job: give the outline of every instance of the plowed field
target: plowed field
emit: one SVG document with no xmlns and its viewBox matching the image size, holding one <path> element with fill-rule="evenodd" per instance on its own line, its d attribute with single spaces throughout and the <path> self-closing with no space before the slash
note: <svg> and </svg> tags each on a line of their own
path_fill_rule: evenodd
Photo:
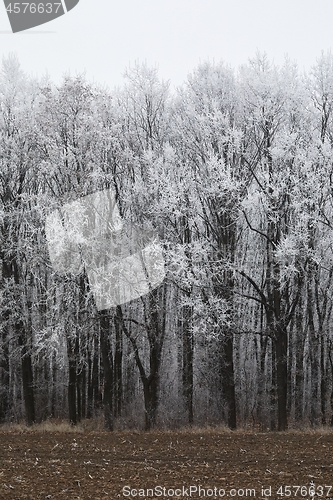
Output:
<svg viewBox="0 0 333 500">
<path fill-rule="evenodd" d="M 179 498 L 269 498 L 273 500 L 286 498 L 309 499 L 315 494 L 315 498 L 333 498 L 333 433 L 291 433 L 263 433 L 198 431 L 194 432 L 158 432 L 142 433 L 120 432 L 110 433 L 98 432 L 72 433 L 23 431 L 25 432 L 0 432 L 0 498 L 8 500 L 67 499 L 71 500 L 88 499 L 160 499 L 167 500 Z"/>
</svg>

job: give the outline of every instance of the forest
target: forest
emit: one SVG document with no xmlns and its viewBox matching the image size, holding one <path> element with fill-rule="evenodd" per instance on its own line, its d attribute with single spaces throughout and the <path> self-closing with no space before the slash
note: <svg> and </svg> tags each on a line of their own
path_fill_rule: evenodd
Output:
<svg viewBox="0 0 333 500">
<path fill-rule="evenodd" d="M 333 54 L 322 52 L 311 70 L 303 73 L 288 57 L 280 67 L 270 62 L 267 56 L 260 53 L 236 70 L 223 63 L 201 63 L 178 89 L 159 78 L 157 68 L 138 63 L 125 70 L 123 86 L 112 90 L 86 81 L 84 76 L 65 76 L 58 86 L 47 77 L 36 79 L 24 73 L 15 54 L 2 59 L 0 87 L 0 424 L 25 421 L 28 426 L 50 419 L 67 419 L 73 426 L 86 419 L 102 418 L 106 429 L 145 429 L 213 425 L 283 431 L 289 428 L 333 426 L 333 126 Z M 70 201 L 110 188 L 114 191 L 122 220 L 156 232 L 163 250 L 165 277 L 160 285 L 143 296 L 106 310 L 97 310 L 84 265 L 79 274 L 56 272 L 50 259 L 45 230 L 47 216 Z"/>
</svg>

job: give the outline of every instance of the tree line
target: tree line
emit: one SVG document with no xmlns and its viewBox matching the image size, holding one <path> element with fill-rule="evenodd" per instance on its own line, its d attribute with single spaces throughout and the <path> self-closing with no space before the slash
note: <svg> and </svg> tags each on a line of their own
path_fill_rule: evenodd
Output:
<svg viewBox="0 0 333 500">
<path fill-rule="evenodd" d="M 46 78 L 37 80 L 24 74 L 15 55 L 3 58 L 0 81 L 0 423 L 26 420 L 28 425 L 50 418 L 68 418 L 72 424 L 104 414 L 106 427 L 170 427 L 205 423 L 284 430 L 289 426 L 333 425 L 333 355 L 332 336 L 333 246 L 333 55 L 323 52 L 310 72 L 302 74 L 288 58 L 282 66 L 272 65 L 265 54 L 258 54 L 237 71 L 222 63 L 201 63 L 178 89 L 172 90 L 168 82 L 160 81 L 157 69 L 138 64 L 126 71 L 124 85 L 112 91 L 87 82 L 83 77 L 65 77 L 58 87 Z M 166 275 L 162 284 L 145 296 L 105 311 L 97 310 L 84 267 L 79 274 L 60 275 L 52 268 L 45 233 L 45 220 L 51 212 L 80 197 L 112 187 L 122 219 L 157 232 L 163 249 Z"/>
</svg>

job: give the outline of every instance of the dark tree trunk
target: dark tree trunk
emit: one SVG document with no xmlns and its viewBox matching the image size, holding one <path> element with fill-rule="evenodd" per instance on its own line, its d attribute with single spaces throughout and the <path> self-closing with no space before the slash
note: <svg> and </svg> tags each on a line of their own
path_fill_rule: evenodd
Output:
<svg viewBox="0 0 333 500">
<path fill-rule="evenodd" d="M 222 358 L 221 360 L 222 382 L 222 393 L 227 405 L 227 423 L 230 429 L 236 429 L 236 404 L 234 372 L 233 333 L 232 328 L 226 326 L 221 328 L 222 334 L 220 338 Z M 236 230 L 237 226 L 234 217 L 234 211 L 235 209 L 233 200 L 225 199 L 223 208 L 219 207 L 220 200 L 217 204 L 215 209 L 216 225 L 218 229 L 218 239 L 217 243 L 218 251 L 215 258 L 222 261 L 230 264 L 234 263 L 236 247 Z M 228 305 L 227 314 L 231 323 L 234 321 L 234 306 L 235 284 L 232 270 L 222 268 L 218 274 L 213 280 L 215 294 L 220 298 L 226 301 Z M 222 210 L 222 215 L 219 214 Z"/>
<path fill-rule="evenodd" d="M 9 356 L 9 333 L 10 329 L 9 325 L 9 321 L 11 313 L 10 307 L 7 306 L 3 311 L 1 315 L 1 340 L 2 354 L 0 357 L 0 423 L 6 421 L 10 407 L 9 397 L 10 389 L 10 380 L 9 373 L 10 375 Z M 0 257 L 2 266 L 1 273 L 1 286 L 9 279 L 13 276 L 13 267 L 11 263 L 7 261 L 2 243 L 9 240 L 9 228 L 6 222 L 1 229 L 1 236 Z"/>
<path fill-rule="evenodd" d="M 324 327 L 324 323 L 329 321 L 331 316 L 332 308 L 330 301 L 330 296 L 329 289 L 330 291 L 333 275 L 333 268 L 331 267 L 329 272 L 327 281 L 324 290 L 323 290 L 320 277 L 320 273 L 316 271 L 315 278 L 315 286 L 316 308 L 318 319 L 318 334 L 320 345 L 320 395 L 321 421 L 322 425 L 326 425 L 327 419 L 327 401 L 329 381 L 327 362 L 328 347 L 327 336 Z"/>
<path fill-rule="evenodd" d="M 21 363 L 22 373 L 23 393 L 25 406 L 26 422 L 28 426 L 34 425 L 35 419 L 35 408 L 34 399 L 33 376 L 32 363 L 31 356 L 30 343 L 23 321 L 19 321 L 15 326 L 15 330 L 18 339 L 18 343 L 21 348 Z"/>
<path fill-rule="evenodd" d="M 87 408 L 87 400 L 86 396 L 87 384 L 87 369 L 85 364 L 82 368 L 81 383 L 81 397 L 82 403 L 81 401 L 82 411 L 82 418 L 86 418 Z"/>
<path fill-rule="evenodd" d="M 33 374 L 31 356 L 26 334 L 24 331 L 24 326 L 22 322 L 15 326 L 18 333 L 18 341 L 21 348 L 21 361 L 22 373 L 23 391 L 25 407 L 26 421 L 27 425 L 30 426 L 34 424 L 35 420 L 34 388 L 33 387 Z"/>
<path fill-rule="evenodd" d="M 296 361 L 295 372 L 295 420 L 297 424 L 301 423 L 303 419 L 303 396 L 304 374 L 304 370 L 303 366 L 304 362 L 304 349 L 305 335 L 303 329 L 303 318 L 304 314 L 302 296 L 300 299 L 297 309 L 296 313 L 295 326 L 295 355 Z"/>
<path fill-rule="evenodd" d="M 288 423 L 290 419 L 292 411 L 293 393 L 292 383 L 293 384 L 292 370 L 293 366 L 293 352 L 294 354 L 293 345 L 294 347 L 293 341 L 293 337 L 292 333 L 293 329 L 293 320 L 290 325 L 290 333 L 287 338 L 288 342 L 288 346 L 287 349 L 288 353 L 287 362 L 288 366 L 287 381 L 287 413 Z"/>
<path fill-rule="evenodd" d="M 286 320 L 285 316 L 286 312 L 282 307 L 286 308 L 286 304 L 281 302 L 286 299 L 281 295 L 279 279 L 280 273 L 279 265 L 275 261 L 273 254 L 272 241 L 276 246 L 280 240 L 280 228 L 276 226 L 275 222 L 269 220 L 268 227 L 267 256 L 267 271 L 266 275 L 267 287 L 267 324 L 273 338 L 272 347 L 272 402 L 275 407 L 274 398 L 277 397 L 277 404 L 278 430 L 282 431 L 287 429 L 287 403 L 288 381 L 288 361 L 287 357 L 288 343 L 288 335 L 287 330 L 284 324 Z"/>
<path fill-rule="evenodd" d="M 288 340 L 287 331 L 282 330 L 277 333 L 276 344 L 276 361 L 277 366 L 276 370 L 277 376 L 277 388 L 278 410 L 278 431 L 283 431 L 287 429 L 287 381 L 288 373 L 287 350 L 287 344 Z"/>
<path fill-rule="evenodd" d="M 55 351 L 52 356 L 51 371 L 51 375 L 52 379 L 51 384 L 52 382 L 51 393 L 51 410 L 50 412 L 51 418 L 55 418 L 56 414 L 56 406 L 57 400 L 56 387 L 57 371 L 56 356 Z"/>
<path fill-rule="evenodd" d="M 311 366 L 311 379 L 310 383 L 311 385 L 310 420 L 312 426 L 317 426 L 319 422 L 318 405 L 318 382 L 319 370 L 320 356 L 318 332 L 316 333 L 314 317 L 314 307 L 315 305 L 313 289 L 314 285 L 313 278 L 314 268 L 313 263 L 309 262 L 308 267 L 308 273 L 306 285 L 307 301 L 307 319 L 309 331 L 310 356 Z"/>
<path fill-rule="evenodd" d="M 322 333 L 321 340 L 320 350 L 321 364 L 321 387 L 320 385 L 321 393 L 321 413 L 322 425 L 325 426 L 326 424 L 326 409 L 327 387 L 327 372 L 325 364 L 325 338 L 323 334 Z"/>
<path fill-rule="evenodd" d="M 34 398 L 33 379 L 33 375 L 31 357 L 30 353 L 23 348 L 22 359 L 22 368 L 23 390 L 24 397 L 26 416 L 26 421 L 28 426 L 32 426 L 35 421 L 35 409 Z"/>
<path fill-rule="evenodd" d="M 95 333 L 94 338 L 94 349 L 92 369 L 92 379 L 93 403 L 93 410 L 101 408 L 102 404 L 102 396 L 100 388 L 100 348 L 99 344 L 98 333 L 100 336 L 100 331 Z"/>
<path fill-rule="evenodd" d="M 94 401 L 93 400 L 93 382 L 92 384 L 93 379 L 92 375 L 93 367 L 93 355 L 90 349 L 88 349 L 87 360 L 88 365 L 87 370 L 88 370 L 87 393 L 87 419 L 91 419 L 93 414 Z"/>
<path fill-rule="evenodd" d="M 149 345 L 149 375 L 147 375 L 139 354 L 138 346 L 136 341 L 129 331 L 124 321 L 121 307 L 117 305 L 117 316 L 121 326 L 122 330 L 131 343 L 133 348 L 136 362 L 140 375 L 144 391 L 145 415 L 145 430 L 149 430 L 155 428 L 159 401 L 159 374 L 161 361 L 161 357 L 165 334 L 165 318 L 166 296 L 165 285 L 151 291 L 148 296 L 147 319 L 146 327 Z"/>
<path fill-rule="evenodd" d="M 115 329 L 115 345 L 114 368 L 114 414 L 115 418 L 121 416 L 122 402 L 123 389 L 122 382 L 122 370 L 123 348 L 123 343 L 121 327 L 118 316 L 117 317 L 118 311 L 117 309 L 114 319 Z"/>
<path fill-rule="evenodd" d="M 76 394 L 76 363 L 72 358 L 69 362 L 69 373 L 68 396 L 68 402 L 69 416 L 69 420 L 72 425 L 77 425 L 77 417 Z"/>
<path fill-rule="evenodd" d="M 114 426 L 113 417 L 112 391 L 113 393 L 113 369 L 112 352 L 110 342 L 110 317 L 108 311 L 99 311 L 100 329 L 101 348 L 104 376 L 104 393 L 103 400 L 105 423 L 106 430 L 113 431 Z"/>
<path fill-rule="evenodd" d="M 165 334 L 165 316 L 166 292 L 165 287 L 157 288 L 150 292 L 149 297 L 149 308 L 150 320 L 147 326 L 150 351 L 150 368 L 149 377 L 143 380 L 146 411 L 145 427 L 147 431 L 156 426 L 156 421 L 159 399 L 160 380 L 159 376 L 161 361 L 161 357 Z"/>
<path fill-rule="evenodd" d="M 0 423 L 4 423 L 8 417 L 9 405 L 9 359 L 8 336 L 7 329 L 3 328 L 1 336 L 2 348 L 2 354 L 0 358 Z"/>
<path fill-rule="evenodd" d="M 146 378 L 143 382 L 144 391 L 145 413 L 145 430 L 148 431 L 152 429 L 156 426 L 158 403 L 159 383 L 158 374 L 155 373 L 152 377 Z"/>
<path fill-rule="evenodd" d="M 69 420 L 72 425 L 77 425 L 77 345 L 76 338 L 72 339 L 68 334 L 67 339 L 67 346 L 69 369 L 68 396 L 68 400 Z"/>
<path fill-rule="evenodd" d="M 181 311 L 182 316 L 180 320 L 180 327 L 183 337 L 183 357 L 182 374 L 183 390 L 186 410 L 189 424 L 193 424 L 193 367 L 194 347 L 192 325 L 193 308 L 190 306 L 184 306 Z"/>
<path fill-rule="evenodd" d="M 77 403 L 77 421 L 80 422 L 81 422 L 82 416 L 82 371 L 80 374 L 80 371 L 77 375 L 76 393 Z"/>
<path fill-rule="evenodd" d="M 85 343 L 82 341 L 81 334 L 77 333 L 76 338 L 76 343 L 75 347 L 76 351 L 77 373 L 76 380 L 76 395 L 77 417 L 77 421 L 81 422 L 82 417 L 84 416 L 82 407 L 83 393 L 85 392 L 85 388 L 83 384 L 84 351 L 82 353 L 82 345 Z M 79 294 L 77 319 L 79 331 L 82 332 L 81 328 L 84 324 L 86 318 L 85 305 L 85 298 L 88 290 L 87 283 L 87 278 L 84 272 L 79 276 L 79 283 L 78 292 Z"/>
<path fill-rule="evenodd" d="M 97 331 L 94 331 L 87 354 L 87 369 L 88 373 L 87 390 L 87 419 L 93 418 L 94 414 L 94 409 L 100 406 L 99 374 L 99 346 L 98 335 Z"/>
<path fill-rule="evenodd" d="M 224 339 L 223 343 L 224 361 L 222 373 L 223 375 L 223 393 L 224 393 L 228 408 L 227 409 L 227 424 L 230 429 L 236 429 L 236 401 L 235 392 L 234 373 L 233 350 L 233 332 L 227 332 Z"/>
<path fill-rule="evenodd" d="M 276 404 L 277 394 L 276 396 L 277 390 L 277 380 L 276 357 L 276 344 L 275 340 L 272 340 L 271 345 L 271 380 L 270 401 L 271 411 L 270 430 L 275 432 L 276 428 Z"/>
<path fill-rule="evenodd" d="M 330 365 L 331 373 L 331 378 L 333 381 L 333 360 L 332 347 L 333 349 L 332 341 L 329 341 L 328 352 L 328 357 Z M 331 412 L 330 426 L 333 427 L 333 386 L 332 384 L 330 395 L 330 400 Z"/>
<path fill-rule="evenodd" d="M 179 322 L 179 327 L 182 338 L 182 374 L 183 394 L 188 423 L 191 425 L 193 424 L 193 369 L 194 347 L 194 343 L 192 326 L 193 316 L 193 307 L 189 305 L 184 305 L 180 313 Z M 192 256 L 190 248 L 190 245 L 192 241 L 192 234 L 188 218 L 185 214 L 180 220 L 181 236 L 182 242 L 184 245 L 184 251 L 187 259 L 188 271 L 193 273 L 192 264 Z M 192 293 L 192 287 L 190 284 L 185 291 L 185 296 L 187 300 L 190 300 Z"/>
<path fill-rule="evenodd" d="M 9 325 L 9 321 L 11 316 L 11 310 L 8 305 L 3 311 L 1 317 L 2 323 L 1 327 L 2 347 L 2 354 L 0 358 L 0 422 L 4 422 L 7 420 L 10 409 L 10 402 L 9 398 L 10 390 L 10 375 L 9 352 L 9 345 L 10 337 L 9 333 L 11 329 Z M 18 283 L 18 270 L 15 261 L 8 262 L 3 253 L 3 249 L 0 247 L 0 255 L 2 266 L 1 281 L 4 282 L 14 276 L 15 282 Z M 3 241 L 8 241 L 9 237 L 9 230 L 6 223 L 3 228 Z"/>
<path fill-rule="evenodd" d="M 265 374 L 266 356 L 267 348 L 267 340 L 268 342 L 267 336 L 260 336 L 260 350 L 258 372 L 258 418 L 261 428 L 263 428 L 268 424 L 265 421 L 265 391 L 266 387 Z M 262 324 L 261 327 L 262 330 Z"/>
</svg>

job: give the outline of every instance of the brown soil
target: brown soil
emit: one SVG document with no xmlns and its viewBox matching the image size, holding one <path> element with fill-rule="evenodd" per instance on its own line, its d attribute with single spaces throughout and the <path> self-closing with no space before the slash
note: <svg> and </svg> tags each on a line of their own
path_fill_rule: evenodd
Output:
<svg viewBox="0 0 333 500">
<path fill-rule="evenodd" d="M 311 499 L 309 488 L 313 480 L 319 498 L 333 498 L 333 433 L 326 432 L 320 433 L 263 433 L 203 431 L 190 432 L 158 432 L 142 433 L 122 432 L 110 433 L 98 432 L 76 433 L 44 432 L 8 432 L 0 431 L 0 498 L 6 500 L 68 499 L 73 500 L 84 499 L 153 499 L 190 498 L 205 498 L 202 489 L 201 496 L 194 492 L 194 486 L 206 488 L 206 498 L 223 498 L 207 488 L 225 489 L 225 498 L 254 497 L 254 492 L 229 491 L 233 488 L 244 490 L 254 488 L 256 498 L 269 497 L 268 492 L 262 495 L 262 488 L 272 487 L 271 500 L 282 499 L 289 496 L 287 488 L 284 497 L 278 494 L 278 487 L 292 486 L 290 498 Z M 122 490 L 126 485 L 139 491 L 129 496 L 123 496 L 128 490 Z M 158 486 L 165 487 L 166 491 L 156 490 L 157 495 L 139 489 L 152 489 Z M 184 487 L 184 491 L 176 491 L 174 496 L 166 490 Z M 304 487 L 297 491 L 296 486 Z"/>
</svg>

